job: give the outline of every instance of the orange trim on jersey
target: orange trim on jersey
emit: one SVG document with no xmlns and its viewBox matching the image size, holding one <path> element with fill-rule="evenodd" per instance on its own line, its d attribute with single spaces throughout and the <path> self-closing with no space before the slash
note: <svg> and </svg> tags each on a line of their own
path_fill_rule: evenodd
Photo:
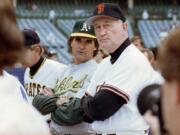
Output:
<svg viewBox="0 0 180 135">
<path fill-rule="evenodd" d="M 119 91 L 125 95 L 129 98 L 130 96 L 124 91 L 115 86 L 114 86 L 107 84 L 105 84 L 103 85 L 109 87 L 114 88 L 114 89 Z"/>
<path fill-rule="evenodd" d="M 122 97 L 126 100 L 126 103 L 129 101 L 130 97 L 129 95 L 120 89 L 116 87 L 111 85 L 105 84 L 106 85 L 101 85 L 99 90 L 107 90 L 112 92 Z"/>
</svg>

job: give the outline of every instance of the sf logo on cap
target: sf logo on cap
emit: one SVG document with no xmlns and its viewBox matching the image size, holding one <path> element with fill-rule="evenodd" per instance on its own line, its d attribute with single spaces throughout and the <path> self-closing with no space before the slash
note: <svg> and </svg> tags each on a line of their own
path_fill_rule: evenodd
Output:
<svg viewBox="0 0 180 135">
<path fill-rule="evenodd" d="M 81 31 L 87 31 L 91 29 L 91 26 L 89 26 L 85 23 L 84 22 L 82 29 L 81 27 Z"/>
<path fill-rule="evenodd" d="M 99 4 L 98 7 L 98 14 L 102 14 L 100 13 L 104 12 L 105 7 L 104 4 Z"/>
</svg>

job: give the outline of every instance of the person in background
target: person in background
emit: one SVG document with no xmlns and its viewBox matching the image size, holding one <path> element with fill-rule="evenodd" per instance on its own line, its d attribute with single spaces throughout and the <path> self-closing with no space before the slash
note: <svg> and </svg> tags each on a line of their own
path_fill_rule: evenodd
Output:
<svg viewBox="0 0 180 135">
<path fill-rule="evenodd" d="M 56 18 L 56 13 L 54 9 L 51 9 L 49 12 L 49 17 L 48 18 L 51 23 L 55 24 Z"/>
<path fill-rule="evenodd" d="M 5 67 L 11 67 L 18 61 L 19 61 L 22 56 L 24 49 L 23 39 L 23 35 L 22 34 L 18 28 L 16 20 L 11 1 L 9 0 L 1 0 L 0 3 L 0 12 L 1 16 L 0 27 L 0 109 L 1 107 L 0 119 L 1 123 L 0 124 L 0 134 L 3 135 L 50 135 L 50 131 L 49 131 L 48 127 L 43 120 L 41 115 L 30 105 L 26 102 L 22 100 L 22 94 L 20 90 L 19 82 L 15 78 L 10 75 L 7 74 L 4 70 Z M 32 123 L 33 120 L 33 125 Z"/>
<path fill-rule="evenodd" d="M 139 36 L 135 36 L 131 38 L 131 42 L 139 49 L 143 49 L 144 47 L 143 42 L 142 44 L 142 40 Z"/>
<path fill-rule="evenodd" d="M 109 56 L 108 52 L 104 49 L 100 48 L 98 51 L 98 52 L 95 58 L 93 59 L 95 59 L 97 63 L 99 63 L 105 58 Z"/>
<path fill-rule="evenodd" d="M 180 39 L 179 37 L 180 33 L 180 29 L 175 29 L 177 30 L 171 31 L 169 35 L 161 44 L 159 48 L 159 60 L 158 58 L 160 72 L 161 72 L 163 77 L 165 78 L 165 82 L 162 89 L 162 106 L 163 110 L 162 110 L 164 118 L 165 124 L 165 126 L 168 131 L 170 135 L 179 135 L 180 133 L 180 127 L 179 129 L 180 121 Z"/>
<path fill-rule="evenodd" d="M 155 60 L 153 52 L 149 49 L 147 48 L 143 48 L 141 49 L 140 49 L 142 53 L 146 56 L 152 66 L 153 66 L 154 62 L 154 58 Z"/>
<path fill-rule="evenodd" d="M 24 82 L 25 88 L 30 99 L 30 101 L 32 101 L 34 96 L 36 96 L 38 93 L 39 95 L 40 90 L 46 87 L 54 89 L 58 80 L 59 77 L 64 70 L 67 66 L 58 62 L 48 59 L 47 59 L 44 57 L 43 56 L 44 51 L 42 45 L 41 47 L 40 39 L 38 35 L 34 30 L 30 29 L 25 29 L 22 31 L 24 36 L 25 42 L 25 46 L 24 57 L 22 58 L 22 62 L 25 67 L 27 67 L 24 76 Z"/>
<path fill-rule="evenodd" d="M 58 55 L 57 48 L 50 48 L 52 47 L 48 48 L 47 58 L 53 60 L 58 61 Z"/>
<path fill-rule="evenodd" d="M 16 78 L 8 73 L 3 69 L 8 68 L 12 68 L 16 62 L 20 59 L 20 54 L 22 54 L 23 50 L 23 40 L 22 35 L 19 30 L 17 26 L 17 23 L 14 14 L 14 12 L 10 4 L 11 4 L 9 0 L 8 1 L 4 1 L 4 0 L 0 2 L 1 14 L 3 16 L 1 16 L 3 20 L 0 23 L 0 77 L 1 75 L 0 80 L 1 84 L 0 87 L 1 91 L 0 96 L 1 94 L 4 98 L 5 97 L 9 95 L 13 96 L 18 99 L 28 101 L 27 96 L 24 88 L 17 78 Z M 11 27 L 13 28 L 9 30 L 9 27 Z"/>
<path fill-rule="evenodd" d="M 142 89 L 142 90 L 138 96 L 137 104 L 139 111 L 146 121 L 150 126 L 150 135 L 165 135 L 167 132 L 167 130 L 165 129 L 163 116 L 161 99 L 162 97 L 162 89 L 160 84 L 151 84 Z"/>
</svg>

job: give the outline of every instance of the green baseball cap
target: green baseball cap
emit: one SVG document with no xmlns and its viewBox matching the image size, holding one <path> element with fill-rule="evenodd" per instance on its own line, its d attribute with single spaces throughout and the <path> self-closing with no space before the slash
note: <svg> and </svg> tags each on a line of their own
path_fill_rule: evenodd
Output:
<svg viewBox="0 0 180 135">
<path fill-rule="evenodd" d="M 70 35 L 69 39 L 72 37 L 84 37 L 91 38 L 95 39 L 96 38 L 94 30 L 95 29 L 91 26 L 86 24 L 85 21 L 77 21 L 74 26 L 73 29 L 72 33 Z"/>
</svg>

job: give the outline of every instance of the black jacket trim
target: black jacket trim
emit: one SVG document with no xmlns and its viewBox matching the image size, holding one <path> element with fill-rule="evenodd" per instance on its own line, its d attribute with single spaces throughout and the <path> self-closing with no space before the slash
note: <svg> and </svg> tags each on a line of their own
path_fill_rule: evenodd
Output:
<svg viewBox="0 0 180 135">
<path fill-rule="evenodd" d="M 128 37 L 119 47 L 119 48 L 116 49 L 115 52 L 114 52 L 110 54 L 111 58 L 110 59 L 111 64 L 114 64 L 118 58 L 119 58 L 122 53 L 131 43 Z"/>
</svg>

